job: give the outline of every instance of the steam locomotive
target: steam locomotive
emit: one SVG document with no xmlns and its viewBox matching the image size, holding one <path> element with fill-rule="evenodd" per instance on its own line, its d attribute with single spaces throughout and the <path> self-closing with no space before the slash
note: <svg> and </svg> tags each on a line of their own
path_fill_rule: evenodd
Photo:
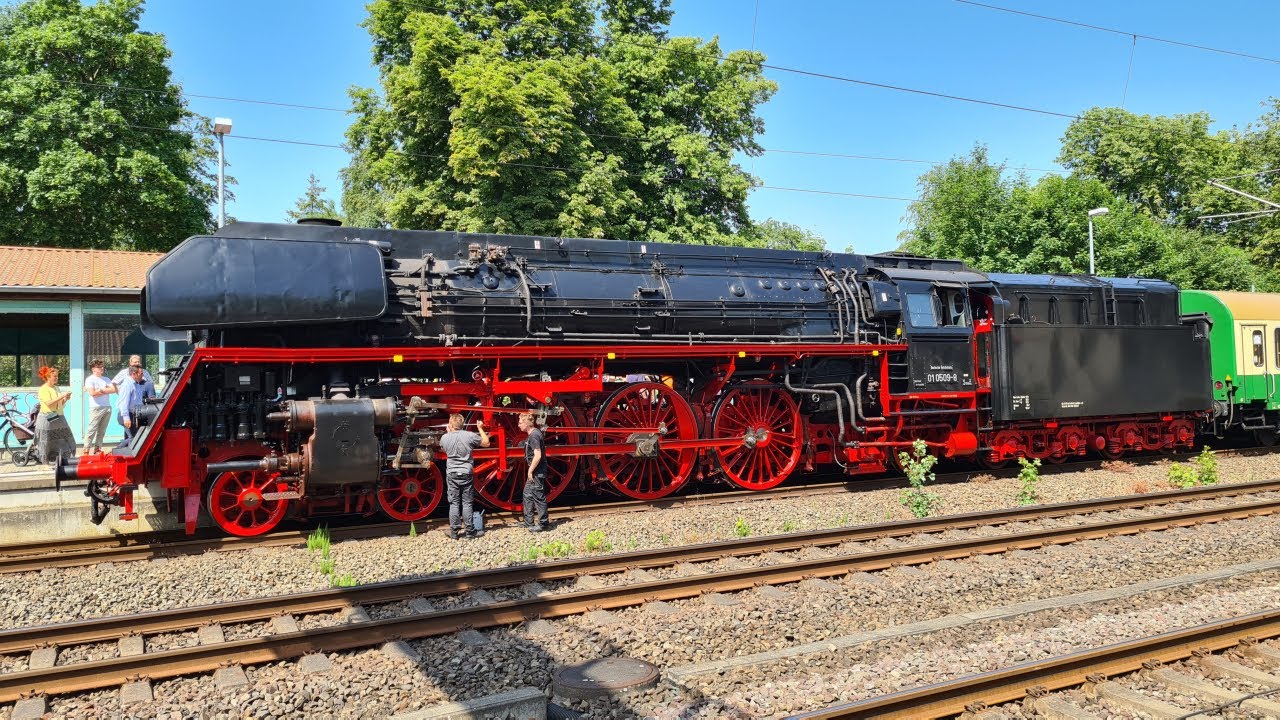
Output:
<svg viewBox="0 0 1280 720">
<path fill-rule="evenodd" d="M 493 447 L 475 452 L 477 496 L 494 508 L 518 509 L 525 470 L 516 414 L 531 411 L 548 434 L 549 499 L 573 485 L 645 500 L 667 496 L 691 481 L 716 481 L 763 492 L 796 473 L 834 465 L 853 475 L 885 472 L 918 439 L 934 454 L 996 467 L 1022 455 L 1054 463 L 1092 451 L 1114 458 L 1132 451 L 1189 447 L 1212 410 L 1207 322 L 1180 316 L 1178 288 L 1160 280 L 978 273 L 958 262 L 895 254 L 865 255 L 616 241 L 240 222 L 184 241 L 150 269 L 140 305 L 144 330 L 152 338 L 189 340 L 196 348 L 168 373 L 162 393 L 136 413 L 137 432 L 128 447 L 62 463 L 59 479 L 87 479 L 96 523 L 118 505 L 124 519 L 134 519 L 133 493 L 144 485 L 161 492 L 191 533 L 203 508 L 222 531 L 243 537 L 268 532 L 287 516 L 378 512 L 405 522 L 428 516 L 444 495 L 438 441 L 449 413 L 485 420 L 493 431 Z"/>
</svg>

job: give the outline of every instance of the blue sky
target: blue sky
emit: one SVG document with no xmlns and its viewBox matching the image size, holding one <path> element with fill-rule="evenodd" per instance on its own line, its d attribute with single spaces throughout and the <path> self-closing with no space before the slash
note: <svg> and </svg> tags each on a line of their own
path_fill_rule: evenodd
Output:
<svg viewBox="0 0 1280 720">
<path fill-rule="evenodd" d="M 1268 95 L 1280 95 L 1280 64 L 1138 39 L 1131 60 L 1132 37 L 999 12 L 950 0 L 863 1 L 735 0 L 675 0 L 673 34 L 720 38 L 725 50 L 754 47 L 766 53 L 769 64 L 1064 113 L 1120 104 L 1137 113 L 1168 114 L 1208 111 L 1220 129 L 1256 120 Z M 1054 163 L 1066 119 L 769 70 L 780 90 L 760 111 L 767 127 L 760 143 L 771 151 L 742 163 L 768 186 L 909 198 L 917 195 L 917 179 L 927 164 L 826 157 L 779 152 L 794 151 L 945 161 L 981 143 L 1010 166 L 1033 168 L 1031 176 L 1061 169 Z M 350 85 L 376 86 L 360 0 L 223 0 L 219 3 L 149 0 L 142 29 L 167 36 L 175 78 L 189 94 L 268 100 L 342 109 Z M 243 220 L 282 221 L 314 171 L 333 199 L 340 199 L 339 171 L 347 161 L 342 150 L 256 141 L 254 137 L 340 145 L 350 117 L 340 112 L 286 108 L 193 97 L 189 103 L 196 112 L 235 120 L 226 149 L 238 196 L 227 212 Z M 1141 34 L 1279 59 L 1273 29 L 1280 24 L 1280 3 L 1240 0 L 1155 2 L 991 0 L 991 4 Z M 831 248 L 871 252 L 893 249 L 904 226 L 907 202 L 765 189 L 753 191 L 750 206 L 753 219 L 778 218 L 821 233 Z"/>
</svg>

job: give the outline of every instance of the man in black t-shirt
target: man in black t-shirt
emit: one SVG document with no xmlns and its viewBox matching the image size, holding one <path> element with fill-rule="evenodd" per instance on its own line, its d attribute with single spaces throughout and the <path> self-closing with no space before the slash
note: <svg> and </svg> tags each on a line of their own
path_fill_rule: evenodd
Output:
<svg viewBox="0 0 1280 720">
<path fill-rule="evenodd" d="M 518 429 L 528 434 L 525 443 L 525 457 L 528 467 L 523 497 L 524 524 L 529 528 L 530 532 L 539 532 L 548 528 L 548 511 L 546 491 L 546 483 L 548 475 L 548 465 L 545 453 L 545 438 L 543 429 L 536 427 L 532 413 L 524 413 L 519 416 Z"/>
</svg>

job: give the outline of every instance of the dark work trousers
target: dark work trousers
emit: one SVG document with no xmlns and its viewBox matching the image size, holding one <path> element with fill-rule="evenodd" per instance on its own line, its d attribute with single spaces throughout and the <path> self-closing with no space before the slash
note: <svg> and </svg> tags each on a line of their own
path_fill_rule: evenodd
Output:
<svg viewBox="0 0 1280 720">
<path fill-rule="evenodd" d="M 535 476 L 531 480 L 527 479 L 524 486 L 523 499 L 523 510 L 526 524 L 533 525 L 536 513 L 537 524 L 545 527 L 548 523 L 548 509 L 546 489 L 546 476 Z"/>
<path fill-rule="evenodd" d="M 449 503 L 449 517 L 450 527 L 455 531 L 472 531 L 471 520 L 473 509 L 474 484 L 472 473 L 448 473 L 447 478 L 447 495 Z"/>
</svg>

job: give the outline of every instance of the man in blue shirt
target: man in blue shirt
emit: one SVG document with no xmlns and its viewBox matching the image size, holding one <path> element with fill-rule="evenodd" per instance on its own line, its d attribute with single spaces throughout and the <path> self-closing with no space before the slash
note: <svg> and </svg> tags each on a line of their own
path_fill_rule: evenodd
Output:
<svg viewBox="0 0 1280 720">
<path fill-rule="evenodd" d="M 119 387 L 119 399 L 117 405 L 117 416 L 120 423 L 124 428 L 125 434 L 123 445 L 127 445 L 133 437 L 134 433 L 132 412 L 142 406 L 145 399 L 155 397 L 155 389 L 151 382 L 146 380 L 141 365 L 134 365 L 129 368 L 129 374 Z"/>
<path fill-rule="evenodd" d="M 131 355 L 128 366 L 117 373 L 112 380 L 112 383 L 119 387 L 126 379 L 129 375 L 131 370 L 134 366 L 141 367 L 143 366 L 141 355 Z M 143 372 L 144 380 L 149 383 L 154 382 L 149 372 L 144 367 Z"/>
</svg>

